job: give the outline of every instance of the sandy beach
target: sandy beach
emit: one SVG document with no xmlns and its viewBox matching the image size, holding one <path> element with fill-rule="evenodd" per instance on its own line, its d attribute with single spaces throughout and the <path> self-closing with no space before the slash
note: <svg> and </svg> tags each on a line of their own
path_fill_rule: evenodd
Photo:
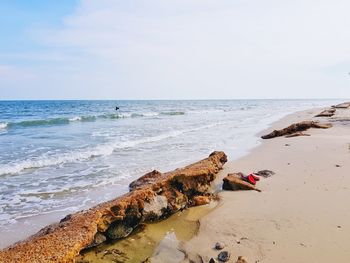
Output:
<svg viewBox="0 0 350 263">
<path fill-rule="evenodd" d="M 212 258 L 216 258 L 219 252 L 213 248 L 216 242 L 222 242 L 227 246 L 223 249 L 231 253 L 230 262 L 236 262 L 238 256 L 243 256 L 250 262 L 350 262 L 350 252 L 348 241 L 350 234 L 350 211 L 346 202 L 350 197 L 350 168 L 349 164 L 350 142 L 349 109 L 337 109 L 335 116 L 328 118 L 312 118 L 322 109 L 313 109 L 289 115 L 276 123 L 264 133 L 283 128 L 295 122 L 312 119 L 332 123 L 333 127 L 329 129 L 310 129 L 306 133 L 312 136 L 303 136 L 291 138 L 280 137 L 268 140 L 263 140 L 262 144 L 256 148 L 243 158 L 228 163 L 220 173 L 216 181 L 217 187 L 221 188 L 222 178 L 231 172 L 239 172 L 248 173 L 264 169 L 273 170 L 276 174 L 269 178 L 260 180 L 257 185 L 262 191 L 261 193 L 254 191 L 220 191 L 219 195 L 221 199 L 220 205 L 201 220 L 198 235 L 184 245 L 189 258 L 197 262 L 208 262 Z"/>
</svg>

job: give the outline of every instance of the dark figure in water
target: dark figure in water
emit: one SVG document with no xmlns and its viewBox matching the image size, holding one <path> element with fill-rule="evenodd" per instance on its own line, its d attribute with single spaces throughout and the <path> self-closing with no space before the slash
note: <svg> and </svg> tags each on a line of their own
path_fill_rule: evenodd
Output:
<svg viewBox="0 0 350 263">
<path fill-rule="evenodd" d="M 115 110 L 118 110 L 120 108 L 116 106 Z"/>
</svg>

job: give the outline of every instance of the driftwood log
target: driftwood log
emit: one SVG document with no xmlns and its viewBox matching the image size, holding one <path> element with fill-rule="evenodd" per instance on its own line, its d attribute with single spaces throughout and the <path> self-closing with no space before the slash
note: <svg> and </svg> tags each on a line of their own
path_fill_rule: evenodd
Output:
<svg viewBox="0 0 350 263">
<path fill-rule="evenodd" d="M 321 124 L 317 122 L 313 121 L 302 121 L 304 122 L 295 123 L 281 130 L 275 130 L 272 132 L 268 134 L 261 137 L 263 139 L 267 139 L 289 135 L 287 136 L 293 135 L 293 134 L 302 132 L 309 129 L 310 128 L 319 128 L 326 129 L 332 127 L 332 125 L 330 124 Z M 301 134 L 297 135 L 295 136 L 301 136 L 299 135 Z"/>
<path fill-rule="evenodd" d="M 329 109 L 323 110 L 323 111 L 315 116 L 316 117 L 331 117 L 335 114 L 336 110 L 336 108 L 331 108 Z"/>
<path fill-rule="evenodd" d="M 198 204 L 206 203 L 207 198 L 211 196 L 210 191 L 210 184 L 215 178 L 218 172 L 227 160 L 225 153 L 221 152 L 213 152 L 208 158 L 183 168 L 165 173 L 154 171 L 133 182 L 130 186 L 131 192 L 113 200 L 101 204 L 88 210 L 78 212 L 67 216 L 58 223 L 47 226 L 31 237 L 0 251 L 0 262 L 29 262 L 33 263 L 46 262 L 73 262 L 81 250 L 97 245 L 109 239 L 119 239 L 127 236 L 140 224 L 162 219 L 184 208 Z"/>
</svg>

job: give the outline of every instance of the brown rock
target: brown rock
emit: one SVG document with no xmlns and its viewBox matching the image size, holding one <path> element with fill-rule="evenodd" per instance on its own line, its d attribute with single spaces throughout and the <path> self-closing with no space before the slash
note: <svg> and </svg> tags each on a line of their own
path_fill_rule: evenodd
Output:
<svg viewBox="0 0 350 263">
<path fill-rule="evenodd" d="M 329 108 L 331 109 L 327 109 L 316 115 L 315 117 L 331 117 L 335 114 L 336 110 L 335 108 Z"/>
<path fill-rule="evenodd" d="M 215 249 L 218 250 L 223 250 L 221 249 L 225 248 L 225 244 L 220 242 L 217 242 L 215 245 Z"/>
<path fill-rule="evenodd" d="M 150 185 L 156 182 L 162 175 L 159 171 L 155 170 L 152 171 L 142 176 L 136 180 L 130 183 L 129 186 L 130 191 L 143 187 L 147 185 Z"/>
<path fill-rule="evenodd" d="M 102 203 L 88 210 L 81 211 L 64 218 L 61 222 L 45 227 L 36 234 L 26 240 L 17 243 L 5 249 L 0 251 L 0 262 L 34 262 L 38 263 L 45 262 L 73 262 L 81 250 L 94 244 L 97 233 L 107 235 L 111 238 L 119 238 L 127 235 L 140 224 L 165 217 L 176 212 L 180 209 L 194 204 L 193 199 L 197 196 L 209 195 L 210 184 L 215 178 L 218 172 L 227 160 L 225 153 L 221 152 L 213 152 L 208 158 L 183 168 L 166 173 L 161 173 L 154 171 L 142 177 L 130 187 L 132 191 L 122 196 L 110 201 Z"/>
<path fill-rule="evenodd" d="M 346 102 L 339 104 L 332 107 L 337 108 L 346 109 L 350 107 L 350 102 Z"/>
<path fill-rule="evenodd" d="M 195 206 L 199 206 L 209 204 L 210 202 L 210 197 L 208 196 L 195 196 L 194 198 L 193 196 L 193 201 Z"/>
<path fill-rule="evenodd" d="M 237 263 L 248 263 L 248 262 L 244 257 L 240 256 L 239 256 L 236 262 Z"/>
<path fill-rule="evenodd" d="M 234 173 L 232 174 L 228 174 L 223 180 L 223 189 L 226 190 L 230 190 L 234 191 L 241 190 L 254 190 L 260 192 L 262 191 L 253 185 L 241 179 L 241 173 Z"/>
<path fill-rule="evenodd" d="M 263 139 L 268 139 L 281 136 L 290 135 L 295 133 L 304 131 L 310 128 L 319 128 L 326 129 L 332 127 L 332 125 L 330 124 L 321 124 L 317 122 L 313 121 L 302 121 L 304 122 L 295 123 L 281 130 L 275 130 L 272 132 L 268 134 L 261 137 Z"/>
</svg>

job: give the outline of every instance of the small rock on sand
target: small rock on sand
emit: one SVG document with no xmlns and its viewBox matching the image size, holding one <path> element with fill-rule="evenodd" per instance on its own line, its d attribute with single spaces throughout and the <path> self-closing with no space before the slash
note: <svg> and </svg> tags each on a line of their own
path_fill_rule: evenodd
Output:
<svg viewBox="0 0 350 263">
<path fill-rule="evenodd" d="M 218 256 L 218 260 L 222 262 L 227 262 L 230 258 L 230 253 L 227 251 L 223 251 L 221 252 L 220 252 Z"/>
<path fill-rule="evenodd" d="M 217 242 L 215 245 L 215 249 L 218 250 L 222 250 L 225 246 L 226 245 L 220 242 Z"/>
<path fill-rule="evenodd" d="M 237 263 L 248 263 L 248 262 L 245 257 L 239 256 L 236 262 Z"/>
<path fill-rule="evenodd" d="M 263 170 L 253 173 L 255 174 L 262 177 L 267 178 L 275 174 L 276 173 L 270 170 Z"/>
</svg>

